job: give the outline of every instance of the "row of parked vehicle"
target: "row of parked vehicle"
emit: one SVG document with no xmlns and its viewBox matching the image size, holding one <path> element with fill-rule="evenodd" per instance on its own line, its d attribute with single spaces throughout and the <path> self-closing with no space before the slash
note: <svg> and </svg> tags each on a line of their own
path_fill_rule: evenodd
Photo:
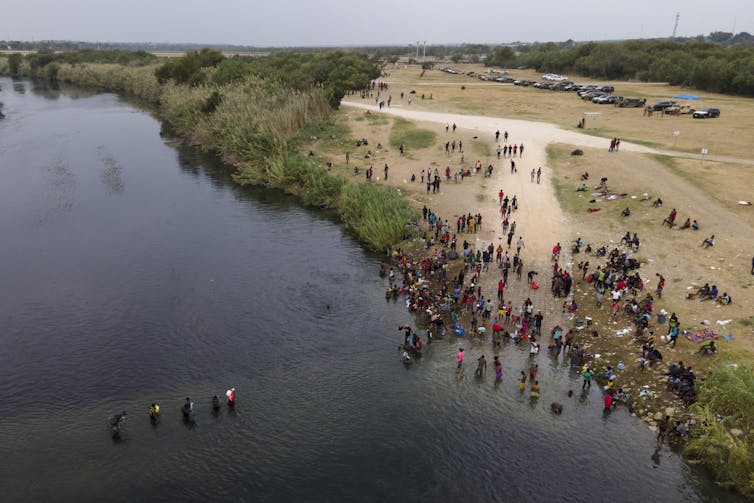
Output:
<svg viewBox="0 0 754 503">
<path fill-rule="evenodd" d="M 688 105 L 679 105 L 676 101 L 670 100 L 665 100 L 654 103 L 648 106 L 645 110 L 652 112 L 659 112 L 670 115 L 690 114 L 693 118 L 697 119 L 716 118 L 720 117 L 720 109 L 716 108 L 710 108 L 696 109 Z"/>
<path fill-rule="evenodd" d="M 533 84 L 533 87 L 545 89 L 575 92 L 584 100 L 599 104 L 611 104 L 623 108 L 644 107 L 647 99 L 625 97 L 614 94 L 615 88 L 611 85 L 577 84 L 567 80 L 555 83 L 547 82 L 538 82 Z"/>
<path fill-rule="evenodd" d="M 538 81 L 523 79 L 511 79 L 504 70 L 497 74 L 487 75 L 478 75 L 479 79 L 513 84 L 518 86 L 569 92 L 575 92 L 584 100 L 597 104 L 610 104 L 622 108 L 644 108 L 648 111 L 672 115 L 689 114 L 695 119 L 716 118 L 720 116 L 720 110 L 716 108 L 706 108 L 697 110 L 689 105 L 678 105 L 675 101 L 669 100 L 656 102 L 648 106 L 646 98 L 626 97 L 614 94 L 615 90 L 614 86 L 610 85 L 578 84 L 570 81 L 564 76 L 553 74 L 543 75 L 543 81 Z"/>
</svg>

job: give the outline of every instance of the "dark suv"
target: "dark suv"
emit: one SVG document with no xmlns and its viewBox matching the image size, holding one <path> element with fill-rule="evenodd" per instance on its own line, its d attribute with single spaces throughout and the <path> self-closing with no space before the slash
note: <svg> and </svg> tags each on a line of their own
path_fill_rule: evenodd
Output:
<svg viewBox="0 0 754 503">
<path fill-rule="evenodd" d="M 716 118 L 720 116 L 720 110 L 716 108 L 707 108 L 698 110 L 693 113 L 693 118 Z"/>
<path fill-rule="evenodd" d="M 675 101 L 661 101 L 653 104 L 647 107 L 648 110 L 653 111 L 660 111 L 675 105 Z"/>
</svg>

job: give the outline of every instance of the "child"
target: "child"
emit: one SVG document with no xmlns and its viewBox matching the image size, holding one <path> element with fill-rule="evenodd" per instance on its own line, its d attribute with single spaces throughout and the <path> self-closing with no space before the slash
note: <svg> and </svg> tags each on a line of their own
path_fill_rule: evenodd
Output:
<svg viewBox="0 0 754 503">
<path fill-rule="evenodd" d="M 527 379 L 526 375 L 524 371 L 521 371 L 521 374 L 519 388 L 521 393 L 523 393 L 525 389 L 526 379 Z"/>
<path fill-rule="evenodd" d="M 531 398 L 538 398 L 540 393 L 540 386 L 537 380 L 535 380 L 531 387 L 531 392 L 530 394 Z"/>
</svg>

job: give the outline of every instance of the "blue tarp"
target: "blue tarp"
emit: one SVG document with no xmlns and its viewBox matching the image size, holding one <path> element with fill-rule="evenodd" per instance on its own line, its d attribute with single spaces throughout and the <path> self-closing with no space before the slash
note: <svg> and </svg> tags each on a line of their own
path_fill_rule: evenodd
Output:
<svg viewBox="0 0 754 503">
<path fill-rule="evenodd" d="M 691 100 L 702 100 L 699 96 L 687 94 L 680 94 L 672 97 L 674 98 L 672 99 Z"/>
</svg>

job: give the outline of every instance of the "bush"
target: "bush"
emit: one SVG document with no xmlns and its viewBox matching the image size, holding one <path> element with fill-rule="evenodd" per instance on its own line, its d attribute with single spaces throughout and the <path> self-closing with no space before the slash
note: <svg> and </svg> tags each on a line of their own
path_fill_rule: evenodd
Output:
<svg viewBox="0 0 754 503">
<path fill-rule="evenodd" d="M 8 73 L 12 76 L 18 76 L 19 74 L 20 67 L 23 57 L 20 53 L 13 53 L 8 56 Z"/>
<path fill-rule="evenodd" d="M 418 219 L 418 211 L 409 205 L 398 189 L 379 184 L 365 183 L 350 183 L 344 186 L 339 213 L 345 225 L 354 231 L 364 243 L 375 250 L 381 250 L 387 245 L 391 245 L 409 237 L 411 233 L 408 229 L 407 224 Z"/>
<path fill-rule="evenodd" d="M 216 67 L 224 60 L 224 56 L 218 51 L 205 48 L 200 51 L 188 51 L 184 56 L 176 58 L 170 59 L 158 68 L 155 72 L 156 77 L 160 83 L 166 83 L 169 79 L 178 84 L 184 84 L 192 86 L 196 86 L 205 82 L 207 74 L 203 69 Z"/>
<path fill-rule="evenodd" d="M 734 489 L 750 497 L 754 496 L 754 435 L 751 430 L 754 425 L 754 369 L 748 366 L 724 367 L 713 371 L 698 387 L 698 401 L 692 409 L 702 423 L 701 430 L 687 445 L 687 451 L 690 455 L 699 459 L 711 470 L 719 484 Z M 740 429 L 740 434 L 732 435 L 732 428 Z M 723 417 L 723 421 L 718 421 L 718 415 Z"/>
</svg>

